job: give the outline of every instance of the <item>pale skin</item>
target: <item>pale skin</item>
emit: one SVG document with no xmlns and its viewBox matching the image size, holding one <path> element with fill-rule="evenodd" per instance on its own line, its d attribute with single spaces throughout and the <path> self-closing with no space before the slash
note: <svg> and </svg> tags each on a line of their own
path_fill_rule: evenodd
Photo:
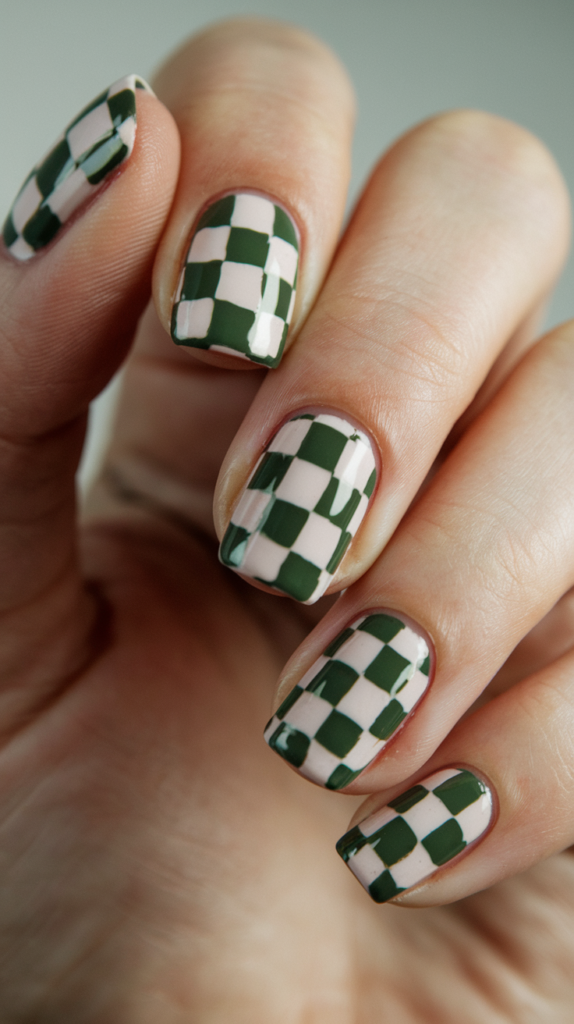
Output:
<svg viewBox="0 0 574 1024">
<path fill-rule="evenodd" d="M 221 25 L 185 45 L 153 82 L 160 99 L 138 94 L 138 135 L 133 155 L 102 194 L 51 246 L 24 266 L 3 253 L 0 263 L 2 405 L 0 409 L 0 680 L 0 1020 L 189 1024 L 432 1024 L 571 1021 L 574 943 L 573 701 L 574 464 L 574 326 L 569 323 L 537 342 L 541 310 L 567 255 L 570 207 L 560 173 L 543 145 L 518 126 L 478 112 L 447 113 L 409 132 L 378 165 L 335 255 L 345 202 L 354 100 L 344 70 L 322 44 L 287 26 L 249 21 Z M 218 564 L 216 550 L 238 494 L 269 435 L 285 416 L 307 405 L 342 410 L 363 425 L 378 446 L 383 474 L 370 511 L 330 590 L 341 600 L 311 610 L 257 589 Z M 337 632 L 363 608 L 394 607 L 421 624 L 435 644 L 437 671 L 428 696 L 381 758 L 343 794 L 326 793 L 291 772 L 261 741 L 279 677 L 283 695 Z M 213 196 L 241 186 L 273 195 L 291 211 L 302 234 L 301 278 L 289 350 L 278 370 L 242 372 L 225 356 L 200 360 L 173 345 L 166 332 L 180 262 L 197 213 Z M 397 902 L 410 906 L 375 906 L 336 856 L 333 845 L 348 825 L 438 767 L 466 763 L 487 777 L 497 795 L 497 821 L 483 842 Z M 78 532 L 73 483 L 89 404 L 126 355 L 135 335 L 113 445 Z"/>
</svg>

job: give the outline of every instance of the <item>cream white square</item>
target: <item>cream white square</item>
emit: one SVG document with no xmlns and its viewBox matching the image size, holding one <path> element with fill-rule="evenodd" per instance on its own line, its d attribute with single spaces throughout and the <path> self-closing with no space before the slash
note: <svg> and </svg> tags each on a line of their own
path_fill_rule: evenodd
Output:
<svg viewBox="0 0 574 1024">
<path fill-rule="evenodd" d="M 268 447 L 268 451 L 276 451 L 285 454 L 292 455 L 296 455 L 311 426 L 313 421 L 309 419 L 298 418 L 284 424 L 270 443 Z"/>
<path fill-rule="evenodd" d="M 330 472 L 322 468 L 295 457 L 275 493 L 277 498 L 290 502 L 310 511 L 315 507 L 329 483 L 331 478 Z"/>
<path fill-rule="evenodd" d="M 101 140 L 108 134 L 113 131 L 114 127 L 107 103 L 104 102 L 84 116 L 80 121 L 67 131 L 66 136 L 73 159 L 78 160 L 89 149 Z"/>
<path fill-rule="evenodd" d="M 206 337 L 211 321 L 214 307 L 213 299 L 205 298 L 197 300 L 180 302 L 177 309 L 175 334 L 177 338 L 183 340 L 191 338 L 202 338 Z"/>
<path fill-rule="evenodd" d="M 296 293 L 293 289 L 291 296 L 289 307 L 286 318 L 286 323 L 290 325 L 295 303 Z"/>
<path fill-rule="evenodd" d="M 341 465 L 347 481 L 352 482 L 352 486 L 362 492 L 364 489 L 375 467 L 375 460 L 371 447 L 364 439 L 351 442 L 354 446 L 354 453 L 349 453 L 347 465 Z M 345 455 L 345 448 L 341 454 L 340 461 Z M 336 469 L 335 475 L 339 475 Z"/>
<path fill-rule="evenodd" d="M 292 551 L 322 569 L 326 568 L 336 548 L 341 536 L 341 530 L 323 517 L 312 512 L 292 547 Z"/>
<path fill-rule="evenodd" d="M 351 718 L 364 729 L 369 729 L 378 716 L 388 704 L 390 700 L 389 694 L 366 679 L 361 675 L 338 704 L 337 709 Z"/>
<path fill-rule="evenodd" d="M 284 717 L 283 721 L 287 722 L 306 734 L 310 737 L 314 737 L 319 728 L 329 716 L 333 710 L 331 704 L 310 692 L 304 692 L 292 706 Z"/>
<path fill-rule="evenodd" d="M 388 806 L 385 806 L 364 821 L 359 823 L 359 827 L 364 836 L 369 837 L 389 822 L 398 816 L 397 812 Z"/>
<path fill-rule="evenodd" d="M 199 262 L 197 263 L 225 260 L 227 245 L 231 228 L 228 225 L 212 228 L 206 227 L 197 232 L 192 241 L 187 257 L 187 263 Z"/>
<path fill-rule="evenodd" d="M 418 660 L 420 664 L 427 657 L 428 650 L 424 640 L 408 627 L 401 630 L 397 635 L 390 640 L 389 644 L 397 653 L 411 661 L 416 665 Z"/>
<path fill-rule="evenodd" d="M 35 253 L 35 251 L 20 235 L 9 248 L 9 250 L 17 259 L 24 261 L 30 259 Z"/>
<path fill-rule="evenodd" d="M 327 413 L 323 413 L 316 416 L 316 422 L 329 426 L 348 437 L 349 437 L 354 433 L 356 428 L 353 425 L 341 418 Z"/>
<path fill-rule="evenodd" d="M 269 503 L 273 500 L 273 496 L 269 493 L 257 490 L 246 489 L 240 499 L 237 506 L 234 511 L 231 520 L 234 525 L 240 526 L 252 533 L 258 526 Z"/>
<path fill-rule="evenodd" d="M 319 576 L 315 589 L 309 598 L 305 601 L 303 603 L 308 606 L 313 604 L 324 594 L 332 579 L 333 575 L 326 572 L 326 570 L 322 570 Z"/>
<path fill-rule="evenodd" d="M 272 314 L 260 311 L 256 316 L 255 322 L 248 334 L 248 341 L 250 350 L 253 354 L 262 357 L 274 358 L 278 353 L 283 335 L 284 323 L 281 319 Z"/>
<path fill-rule="evenodd" d="M 422 697 L 428 686 L 428 678 L 421 671 L 416 670 L 412 677 L 398 694 L 398 698 L 406 712 L 410 712 L 417 702 Z"/>
<path fill-rule="evenodd" d="M 136 123 L 134 117 L 128 117 L 116 130 L 122 141 L 131 154 L 135 140 L 136 128 Z"/>
<path fill-rule="evenodd" d="M 258 577 L 267 582 L 273 582 L 276 578 L 283 563 L 288 553 L 288 550 L 260 533 L 256 533 L 248 541 L 244 557 L 239 570 L 249 576 Z"/>
<path fill-rule="evenodd" d="M 339 660 L 343 661 L 358 672 L 362 674 L 384 647 L 383 642 L 370 634 L 357 629 L 337 651 L 335 657 Z"/>
<path fill-rule="evenodd" d="M 372 848 L 367 844 L 347 861 L 348 866 L 362 884 L 367 888 L 385 871 L 385 866 Z"/>
<path fill-rule="evenodd" d="M 425 780 L 423 780 L 423 783 L 427 789 L 432 790 L 436 789 L 438 786 L 460 774 L 460 770 L 453 768 L 447 768 L 434 773 Z"/>
<path fill-rule="evenodd" d="M 234 208 L 230 222 L 232 227 L 241 227 L 272 235 L 275 216 L 274 204 L 269 200 L 257 195 L 247 194 L 238 194 L 235 198 Z"/>
<path fill-rule="evenodd" d="M 380 751 L 384 747 L 385 743 L 377 739 L 367 732 L 363 732 L 350 752 L 344 757 L 344 764 L 354 771 L 359 771 L 366 767 Z"/>
<path fill-rule="evenodd" d="M 439 798 L 430 793 L 402 815 L 420 840 L 452 817 L 448 810 Z"/>
<path fill-rule="evenodd" d="M 319 784 L 324 784 L 328 779 L 332 773 L 341 763 L 340 759 L 335 756 L 315 740 L 313 739 L 310 745 L 303 765 L 299 768 L 299 772 L 307 778 Z"/>
<path fill-rule="evenodd" d="M 359 503 L 348 525 L 347 530 L 352 536 L 354 536 L 360 525 L 366 513 L 369 501 L 369 500 L 365 495 L 361 495 Z"/>
<path fill-rule="evenodd" d="M 436 868 L 425 848 L 419 842 L 410 854 L 392 866 L 390 870 L 397 887 L 406 889 L 416 884 L 434 872 Z"/>
<path fill-rule="evenodd" d="M 339 481 L 329 512 L 330 516 L 336 516 L 343 510 L 349 501 L 352 495 L 352 488 L 346 483 Z"/>
<path fill-rule="evenodd" d="M 259 308 L 261 301 L 263 272 L 261 268 L 248 264 L 229 262 L 222 263 L 220 277 L 214 298 L 229 302 L 235 305 L 255 312 Z"/>
<path fill-rule="evenodd" d="M 267 276 L 260 305 L 260 309 L 262 313 L 274 314 L 279 296 L 280 282 L 279 278 L 274 276 Z"/>
<path fill-rule="evenodd" d="M 64 223 L 79 206 L 92 194 L 96 191 L 97 187 L 90 184 L 81 168 L 77 168 L 72 174 L 67 177 L 64 181 L 50 196 L 48 202 L 49 207 L 60 219 Z"/>
<path fill-rule="evenodd" d="M 42 195 L 37 185 L 35 177 L 32 177 L 25 186 L 15 203 L 11 213 L 13 223 L 16 230 L 21 232 L 29 219 L 36 211 L 40 205 L 43 199 Z"/>
<path fill-rule="evenodd" d="M 285 280 L 288 284 L 292 286 L 294 282 L 297 268 L 298 254 L 294 247 L 286 241 L 278 237 L 271 237 L 269 250 L 265 266 L 265 272 L 271 275 L 275 275 Z"/>
<path fill-rule="evenodd" d="M 491 799 L 489 794 L 484 794 L 476 801 L 467 807 L 455 817 L 462 830 L 464 838 L 467 843 L 471 843 L 481 835 L 489 824 L 492 811 Z"/>
</svg>

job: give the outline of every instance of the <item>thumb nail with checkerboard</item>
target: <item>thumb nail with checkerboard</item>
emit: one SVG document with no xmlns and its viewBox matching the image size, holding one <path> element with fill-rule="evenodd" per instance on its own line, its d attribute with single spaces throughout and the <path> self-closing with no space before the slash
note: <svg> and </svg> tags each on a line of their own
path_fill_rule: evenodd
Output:
<svg viewBox="0 0 574 1024">
<path fill-rule="evenodd" d="M 384 903 L 432 876 L 441 867 L 451 862 L 486 833 L 493 818 L 493 796 L 484 780 L 467 768 L 449 768 L 436 772 L 391 801 L 351 829 L 337 842 L 337 851 L 376 903 Z"/>
<path fill-rule="evenodd" d="M 43 159 L 35 167 L 24 183 L 13 204 L 3 227 L 4 243 L 11 254 L 20 260 L 27 260 L 51 242 L 74 213 L 100 190 L 110 176 L 132 153 L 136 131 L 136 90 L 152 91 L 145 81 L 137 76 L 131 75 L 123 78 L 99 95 L 74 118 Z"/>
<path fill-rule="evenodd" d="M 220 561 L 240 573 L 305 604 L 312 604 L 324 594 L 365 515 L 376 484 L 377 466 L 373 448 L 366 434 L 344 418 L 333 413 L 315 413 L 301 412 L 285 422 L 267 446 L 237 503 L 220 547 Z"/>
<path fill-rule="evenodd" d="M 267 197 L 249 192 L 236 192 L 224 196 L 210 205 L 200 218 L 190 243 L 178 284 L 172 314 L 171 332 L 174 343 L 248 360 L 267 367 L 276 367 L 281 359 L 294 306 L 299 256 L 299 236 L 293 220 L 283 207 Z"/>
</svg>

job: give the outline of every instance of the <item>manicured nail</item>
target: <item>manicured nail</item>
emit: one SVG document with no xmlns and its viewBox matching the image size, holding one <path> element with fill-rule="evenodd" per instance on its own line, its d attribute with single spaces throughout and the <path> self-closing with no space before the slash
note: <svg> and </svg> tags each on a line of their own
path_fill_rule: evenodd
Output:
<svg viewBox="0 0 574 1024">
<path fill-rule="evenodd" d="M 312 604 L 324 593 L 365 515 L 376 481 L 376 461 L 367 435 L 336 414 L 304 414 L 295 416 L 283 425 L 267 447 L 235 509 L 220 548 L 220 561 L 243 574 L 307 604 Z"/>
<path fill-rule="evenodd" d="M 338 852 L 375 902 L 383 903 L 431 876 L 439 867 L 447 863 L 486 832 L 491 819 L 493 808 L 492 794 L 484 782 L 469 770 L 450 768 L 435 773 L 396 798 L 349 831 L 337 844 Z"/>
<path fill-rule="evenodd" d="M 108 175 L 127 159 L 133 150 L 136 128 L 136 89 L 152 91 L 142 78 L 131 75 L 120 80 L 102 93 L 73 120 L 41 162 L 35 167 L 24 183 L 13 204 L 3 228 L 4 244 L 17 259 L 26 260 L 53 240 L 75 211 L 100 189 Z"/>
<path fill-rule="evenodd" d="M 177 343 L 247 359 L 271 367 L 276 367 L 281 358 L 294 305 L 299 251 L 298 235 L 292 220 L 283 208 L 266 197 L 239 191 L 217 200 L 202 215 L 192 238 L 178 285 L 172 316 L 172 338 Z"/>
<path fill-rule="evenodd" d="M 304 776 L 333 790 L 347 786 L 378 756 L 422 697 L 429 685 L 430 654 L 426 639 L 396 613 L 378 612 L 362 616 L 345 629 L 326 649 L 280 706 L 266 728 L 264 736 L 269 745 Z"/>
</svg>

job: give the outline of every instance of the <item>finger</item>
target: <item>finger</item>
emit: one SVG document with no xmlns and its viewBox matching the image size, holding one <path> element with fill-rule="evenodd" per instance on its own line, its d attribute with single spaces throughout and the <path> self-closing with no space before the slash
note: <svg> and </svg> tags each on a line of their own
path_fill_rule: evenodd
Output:
<svg viewBox="0 0 574 1024">
<path fill-rule="evenodd" d="M 322 43 L 293 27 L 263 20 L 247 19 L 219 24 L 191 40 L 161 71 L 155 83 L 159 96 L 173 113 L 182 137 L 182 168 L 176 198 L 155 268 L 154 292 L 161 321 L 176 343 L 216 364 L 237 368 L 248 364 L 275 366 L 280 361 L 291 319 L 294 334 L 311 307 L 331 259 L 341 224 L 348 183 L 353 104 L 351 88 L 341 65 Z"/>
<path fill-rule="evenodd" d="M 173 122 L 158 100 L 129 81 L 120 89 L 113 87 L 80 115 L 30 177 L 15 202 L 5 228 L 6 251 L 0 261 L 0 303 L 3 338 L 0 353 L 3 400 L 0 415 L 0 485 L 3 489 L 0 534 L 0 582 L 1 668 L 5 709 L 20 707 L 22 679 L 40 694 L 58 677 L 72 672 L 87 654 L 93 622 L 93 603 L 83 592 L 78 565 L 74 524 L 74 480 L 89 402 L 105 384 L 125 354 L 149 290 L 153 256 L 173 192 L 177 170 L 178 139 Z M 135 134 L 135 103 L 139 125 Z"/>
<path fill-rule="evenodd" d="M 398 143 L 377 168 L 347 232 L 321 296 L 307 324 L 279 371 L 265 381 L 224 463 L 215 506 L 222 561 L 246 577 L 303 601 L 314 601 L 328 588 L 345 589 L 365 571 L 391 536 L 422 483 L 451 428 L 472 399 L 500 351 L 548 289 L 564 258 L 568 229 L 568 196 L 552 160 L 538 142 L 515 126 L 478 113 L 454 113 L 420 126 Z M 281 426 L 304 412 L 320 410 L 337 415 L 339 438 L 329 434 L 330 450 L 311 460 L 293 444 L 293 428 Z M 370 440 L 382 467 L 371 509 L 355 540 L 366 507 L 363 477 L 340 441 L 355 428 Z M 276 480 L 263 475 L 263 490 L 250 475 L 271 437 L 270 451 L 284 455 L 282 466 L 275 457 Z M 341 487 L 334 515 L 324 505 L 339 478 L 352 496 L 345 501 Z M 287 461 L 295 456 L 293 483 L 287 475 Z M 282 501 L 276 515 L 270 503 L 271 496 Z M 278 514 L 287 518 L 285 530 L 276 522 Z M 337 466 L 337 449 L 344 461 Z M 337 568 L 348 547 L 344 565 Z"/>
<path fill-rule="evenodd" d="M 504 663 L 520 640 L 543 618 L 574 581 L 574 462 L 573 437 L 574 324 L 553 332 L 528 353 L 486 412 L 475 422 L 403 523 L 375 567 L 344 595 L 290 664 L 280 693 L 285 699 L 268 728 L 266 737 L 277 752 L 315 782 L 334 788 L 352 784 L 352 791 L 370 792 L 409 777 L 426 761 Z"/>
<path fill-rule="evenodd" d="M 574 764 L 572 691 L 574 676 L 574 657 L 571 653 L 519 684 L 459 725 L 425 768 L 424 778 L 415 777 L 405 794 L 391 793 L 392 808 L 388 809 L 388 797 L 374 797 L 355 815 L 362 823 L 347 833 L 339 845 L 340 853 L 377 902 L 395 898 L 406 906 L 427 906 L 452 902 L 488 887 L 570 846 L 574 840 L 574 819 L 571 796 Z M 463 773 L 458 768 L 443 770 L 445 765 L 464 765 Z"/>
</svg>

